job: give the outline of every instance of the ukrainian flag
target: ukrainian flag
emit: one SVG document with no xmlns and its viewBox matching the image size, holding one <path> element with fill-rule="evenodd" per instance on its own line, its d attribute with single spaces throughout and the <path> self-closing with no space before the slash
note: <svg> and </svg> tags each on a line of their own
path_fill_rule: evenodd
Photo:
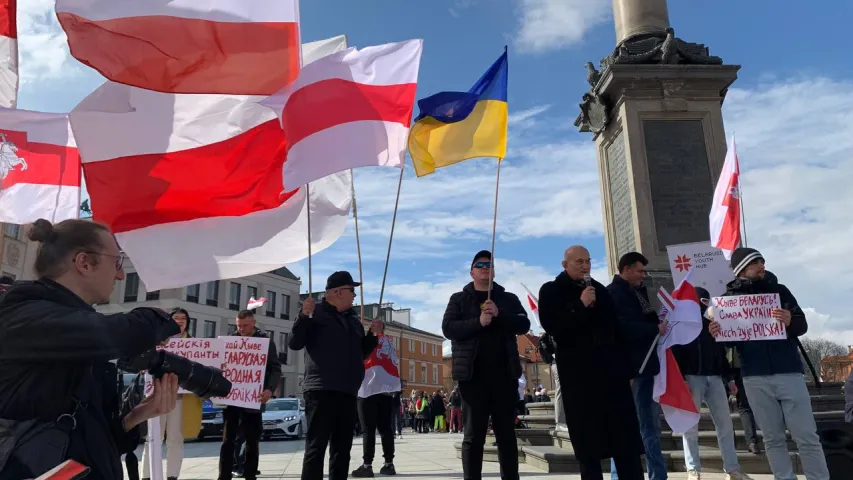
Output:
<svg viewBox="0 0 853 480">
<path fill-rule="evenodd" d="M 436 169 L 477 157 L 495 157 L 500 160 L 506 156 L 508 113 L 507 91 L 508 79 L 507 49 L 468 92 L 442 92 L 418 101 L 420 113 L 411 127 L 408 139 L 408 147 L 417 176 L 421 177 L 433 173 Z"/>
</svg>

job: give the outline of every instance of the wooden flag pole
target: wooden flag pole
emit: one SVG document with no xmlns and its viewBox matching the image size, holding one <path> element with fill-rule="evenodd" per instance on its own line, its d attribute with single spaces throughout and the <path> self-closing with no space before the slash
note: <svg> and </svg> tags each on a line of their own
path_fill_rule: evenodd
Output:
<svg viewBox="0 0 853 480">
<path fill-rule="evenodd" d="M 357 209 L 357 204 L 354 185 L 354 175 L 351 168 L 351 182 L 352 202 L 352 206 L 355 228 L 358 260 L 359 280 L 360 286 L 359 284 L 360 308 L 360 317 L 361 321 L 364 321 L 364 305 L 363 282 L 363 278 L 362 261 L 359 231 Z"/>
<path fill-rule="evenodd" d="M 489 289 L 487 295 L 487 300 L 491 300 L 491 295 L 493 283 L 495 260 L 495 252 L 494 254 L 495 245 L 496 229 L 498 204 L 500 177 L 502 158 L 498 159 L 495 190 L 494 211 L 491 247 L 491 263 L 489 283 Z"/>
<path fill-rule="evenodd" d="M 404 166 L 401 165 L 397 188 L 395 203 L 390 234 L 383 276 L 381 286 L 379 300 L 379 308 L 382 304 L 388 271 L 391 250 L 399 203 L 404 170 Z"/>
</svg>

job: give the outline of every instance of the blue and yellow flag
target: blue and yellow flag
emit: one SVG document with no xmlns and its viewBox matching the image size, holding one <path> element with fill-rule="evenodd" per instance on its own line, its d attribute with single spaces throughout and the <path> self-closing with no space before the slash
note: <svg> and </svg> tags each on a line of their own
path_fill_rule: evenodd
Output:
<svg viewBox="0 0 853 480">
<path fill-rule="evenodd" d="M 506 48 L 503 54 L 468 92 L 441 92 L 418 101 L 420 113 L 411 127 L 408 139 L 408 147 L 417 176 L 421 177 L 433 173 L 436 169 L 477 157 L 495 157 L 502 160 L 506 154 L 508 117 L 507 86 L 508 82 L 508 70 Z"/>
</svg>

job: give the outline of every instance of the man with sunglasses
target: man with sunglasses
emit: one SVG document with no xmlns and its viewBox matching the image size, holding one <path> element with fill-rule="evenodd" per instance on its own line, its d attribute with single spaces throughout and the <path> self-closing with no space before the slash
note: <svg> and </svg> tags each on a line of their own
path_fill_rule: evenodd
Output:
<svg viewBox="0 0 853 480">
<path fill-rule="evenodd" d="M 349 271 L 338 271 L 328 277 L 324 299 L 317 306 L 311 296 L 307 298 L 293 327 L 289 347 L 295 351 L 305 349 L 306 366 L 303 388 L 308 426 L 301 480 L 322 480 L 326 447 L 330 452 L 329 475 L 330 480 L 345 480 L 349 474 L 350 455 L 357 416 L 357 394 L 365 375 L 364 362 L 379 342 L 375 332 L 381 331 L 382 320 L 374 320 L 367 335 L 361 320 L 353 307 L 355 296 L 355 288 L 361 284 L 354 281 Z"/>
<path fill-rule="evenodd" d="M 530 321 L 518 297 L 493 281 L 492 254 L 485 250 L 477 253 L 472 261 L 470 274 L 473 281 L 451 296 L 443 318 L 442 328 L 444 336 L 452 342 L 452 377 L 458 384 L 462 400 L 462 415 L 464 426 L 464 436 L 462 444 L 462 464 L 465 479 L 481 479 L 484 445 L 490 417 L 498 448 L 501 478 L 509 480 L 518 480 L 518 455 L 514 424 L 518 397 L 518 381 L 522 373 L 517 350 L 517 335 L 526 334 L 530 328 Z"/>
</svg>

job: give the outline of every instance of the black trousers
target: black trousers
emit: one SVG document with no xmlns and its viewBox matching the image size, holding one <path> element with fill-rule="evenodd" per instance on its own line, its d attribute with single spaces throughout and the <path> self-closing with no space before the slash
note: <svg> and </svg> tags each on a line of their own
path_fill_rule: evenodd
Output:
<svg viewBox="0 0 853 480">
<path fill-rule="evenodd" d="M 645 479 L 645 473 L 642 467 L 641 457 L 638 455 L 629 455 L 631 456 L 614 457 L 613 462 L 615 465 L 618 476 L 620 480 L 641 480 Z M 581 476 L 581 480 L 603 480 L 604 476 L 602 466 L 602 460 L 597 460 L 578 464 Z"/>
<path fill-rule="evenodd" d="M 245 462 L 243 470 L 247 480 L 255 480 L 259 457 L 259 444 L 262 432 L 262 415 L 260 411 L 253 411 L 238 407 L 228 406 L 223 411 L 224 428 L 223 433 L 223 439 L 220 451 L 219 468 L 219 480 L 231 480 L 235 456 L 235 445 L 238 432 L 241 432 L 245 442 Z"/>
<path fill-rule="evenodd" d="M 353 435 L 357 417 L 356 396 L 338 392 L 326 391 L 309 391 L 304 393 L 308 428 L 306 434 L 305 450 L 301 480 L 322 480 L 326 448 L 329 447 L 330 460 L 329 480 L 343 480 L 348 477 Z"/>
<path fill-rule="evenodd" d="M 502 480 L 515 480 L 519 479 L 518 466 L 518 452 L 514 424 L 518 394 L 518 379 L 503 379 L 480 378 L 470 382 L 459 382 L 459 389 L 462 399 L 464 434 L 461 451 L 463 470 L 463 479 L 468 480 L 482 480 L 483 451 L 490 417 L 497 444 L 501 476 Z"/>
<path fill-rule="evenodd" d="M 393 396 L 382 394 L 378 394 L 369 397 L 357 399 L 358 415 L 362 427 L 363 443 L 363 459 L 365 465 L 371 465 L 375 455 L 376 431 L 381 435 L 383 454 L 386 463 L 393 463 L 395 449 L 394 440 L 394 415 Z"/>
</svg>

